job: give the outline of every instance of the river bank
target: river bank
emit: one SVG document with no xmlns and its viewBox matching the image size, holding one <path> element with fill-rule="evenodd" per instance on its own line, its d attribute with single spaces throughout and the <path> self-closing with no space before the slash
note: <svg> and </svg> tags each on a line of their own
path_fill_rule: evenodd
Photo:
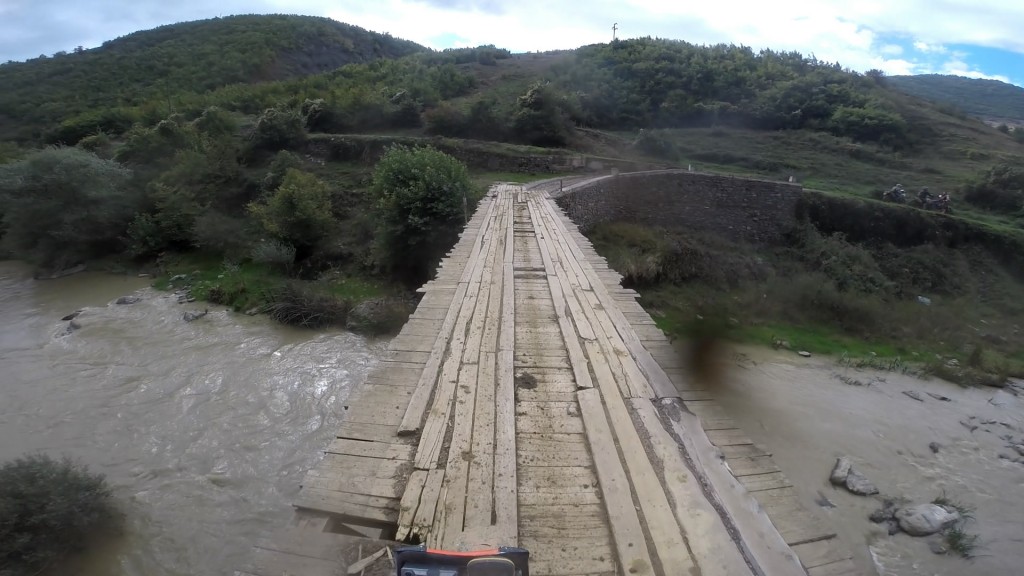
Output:
<svg viewBox="0 0 1024 576">
<path fill-rule="evenodd" d="M 1019 519 L 1024 513 L 1024 501 L 1018 494 L 1024 483 L 1024 464 L 1013 461 L 1014 451 L 1007 445 L 1024 437 L 1024 401 L 1008 391 L 989 388 L 964 388 L 936 379 L 925 380 L 898 372 L 855 369 L 816 355 L 806 359 L 794 353 L 740 345 L 721 357 L 722 380 L 714 393 L 724 408 L 755 441 L 768 449 L 807 505 L 819 509 L 855 555 L 855 561 L 867 575 L 906 576 L 915 574 L 956 575 L 1014 574 L 1024 559 Z M 881 507 L 881 497 L 903 498 L 915 503 L 927 503 L 941 496 L 964 503 L 975 510 L 966 530 L 980 537 L 972 559 L 932 553 L 928 538 L 913 538 L 904 534 L 888 535 L 885 526 L 868 521 L 870 513 Z M 829 484 L 829 472 L 839 456 L 851 457 L 857 470 L 873 482 L 882 494 L 872 497 L 857 496 Z M 922 401 L 906 395 L 905 391 L 916 392 Z M 932 397 L 929 393 L 950 399 L 946 402 Z"/>
<path fill-rule="evenodd" d="M 313 331 L 287 327 L 260 316 L 250 317 L 204 303 L 179 304 L 173 294 L 147 288 L 152 278 L 87 272 L 55 280 L 35 281 L 28 266 L 6 261 L 0 264 L 0 359 L 5 369 L 3 400 L 0 404 L 0 461 L 33 451 L 70 455 L 106 477 L 126 518 L 124 536 L 73 560 L 62 572 L 85 575 L 230 574 L 247 556 L 253 542 L 289 521 L 291 498 L 303 476 L 333 433 L 349 390 L 363 380 L 382 354 L 383 344 L 342 330 Z M 194 322 L 183 321 L 185 311 L 199 312 L 209 306 L 210 314 Z M 76 331 L 66 332 L 70 323 L 59 319 L 80 308 Z M 124 295 L 135 295 L 140 301 L 122 306 L 113 303 Z"/>
</svg>

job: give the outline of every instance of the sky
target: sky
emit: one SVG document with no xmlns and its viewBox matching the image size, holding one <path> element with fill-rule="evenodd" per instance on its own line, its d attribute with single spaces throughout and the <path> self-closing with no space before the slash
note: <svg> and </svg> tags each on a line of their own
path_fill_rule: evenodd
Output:
<svg viewBox="0 0 1024 576">
<path fill-rule="evenodd" d="M 0 62 L 99 46 L 105 40 L 168 23 L 244 13 L 291 13 L 322 16 L 414 41 L 436 49 L 492 44 L 518 52 L 564 49 L 611 40 L 615 24 L 619 39 L 647 36 L 685 40 L 697 44 L 732 43 L 759 49 L 794 50 L 859 71 L 879 69 L 890 75 L 936 73 L 996 79 L 1024 86 L 1024 0 L 725 0 L 690 2 L 666 0 L 101 0 L 0 0 Z"/>
</svg>

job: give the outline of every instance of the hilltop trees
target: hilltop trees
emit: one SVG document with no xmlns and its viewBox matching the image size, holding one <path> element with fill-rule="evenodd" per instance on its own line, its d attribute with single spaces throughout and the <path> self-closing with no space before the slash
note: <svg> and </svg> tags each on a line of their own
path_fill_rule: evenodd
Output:
<svg viewBox="0 0 1024 576">
<path fill-rule="evenodd" d="M 248 210 L 265 231 L 278 240 L 296 248 L 296 260 L 302 260 L 310 254 L 313 248 L 331 229 L 336 223 L 331 211 L 331 201 L 328 187 L 324 182 L 312 175 L 295 169 L 288 169 L 281 184 L 273 194 L 264 200 L 250 204 Z"/>
</svg>

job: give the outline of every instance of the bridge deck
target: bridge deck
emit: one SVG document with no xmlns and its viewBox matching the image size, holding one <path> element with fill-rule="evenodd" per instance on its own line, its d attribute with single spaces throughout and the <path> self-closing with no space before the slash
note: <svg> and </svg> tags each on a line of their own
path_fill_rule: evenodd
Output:
<svg viewBox="0 0 1024 576">
<path fill-rule="evenodd" d="M 308 473 L 295 503 L 300 517 L 325 518 L 320 530 L 357 535 L 375 527 L 379 535 L 451 549 L 518 544 L 531 551 L 531 573 L 538 575 L 685 574 L 856 574 L 849 555 L 833 541 L 834 535 L 800 502 L 767 453 L 753 444 L 720 410 L 706 391 L 691 386 L 673 349 L 636 300 L 541 188 L 497 185 L 483 202 L 424 293 L 416 312 L 390 346 L 389 358 L 349 400 L 343 424 L 320 464 Z M 308 558 L 298 537 L 291 533 L 292 546 L 258 546 L 263 557 Z M 258 562 L 243 571 L 259 576 L 283 573 Z M 318 556 L 322 573 L 330 573 L 330 562 Z"/>
</svg>

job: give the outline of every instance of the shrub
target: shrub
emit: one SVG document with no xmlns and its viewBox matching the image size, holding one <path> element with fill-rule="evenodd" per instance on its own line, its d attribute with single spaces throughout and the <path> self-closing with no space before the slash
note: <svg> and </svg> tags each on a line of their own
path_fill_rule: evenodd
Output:
<svg viewBox="0 0 1024 576">
<path fill-rule="evenodd" d="M 277 190 L 284 180 L 286 174 L 289 169 L 300 169 L 302 166 L 302 160 L 295 154 L 286 150 L 282 150 L 275 155 L 267 173 L 264 177 L 260 187 L 265 191 L 270 192 Z"/>
<path fill-rule="evenodd" d="M 525 143 L 540 146 L 563 146 L 567 143 L 572 127 L 569 117 L 564 111 L 565 103 L 548 84 L 536 83 L 523 95 L 518 98 L 517 103 L 518 107 L 513 120 L 513 128 L 518 138 Z"/>
<path fill-rule="evenodd" d="M 246 256 L 252 243 L 250 231 L 243 219 L 231 217 L 213 210 L 207 210 L 195 218 L 193 226 L 192 237 L 195 247 L 206 250 L 211 250 L 224 255 L 229 258 L 236 259 Z"/>
<path fill-rule="evenodd" d="M 289 271 L 297 253 L 295 247 L 280 241 L 272 240 L 264 240 L 253 246 L 250 256 L 253 262 L 277 266 Z"/>
<path fill-rule="evenodd" d="M 223 110 L 215 106 L 211 106 L 203 111 L 202 115 L 193 122 L 195 126 L 200 132 L 214 137 L 229 136 L 234 135 L 238 129 L 238 124 L 229 112 Z"/>
<path fill-rule="evenodd" d="M 123 247 L 122 238 L 140 203 L 140 195 L 129 186 L 130 172 L 115 162 L 102 159 L 86 151 L 74 148 L 48 148 L 17 162 L 0 165 L 0 209 L 7 232 L 2 241 L 17 255 L 45 266 L 63 266 L 118 251 Z"/>
<path fill-rule="evenodd" d="M 304 119 L 298 111 L 285 108 L 271 108 L 264 111 L 259 117 L 250 138 L 253 147 L 260 150 L 273 151 L 294 147 L 305 141 L 306 134 Z"/>
<path fill-rule="evenodd" d="M 1016 212 L 1024 210 L 1024 171 L 1007 164 L 999 164 L 990 169 L 987 173 L 965 188 L 964 198 L 967 202 L 984 209 L 1003 212 Z"/>
<path fill-rule="evenodd" d="M 344 326 L 351 304 L 345 299 L 318 291 L 304 284 L 296 282 L 290 282 L 266 294 L 265 300 L 269 303 L 266 308 L 268 315 L 275 320 L 286 324 L 312 328 L 320 328 L 330 326 Z"/>
<path fill-rule="evenodd" d="M 402 146 L 391 146 L 375 167 L 372 187 L 377 203 L 379 232 L 384 264 L 394 274 L 411 283 L 419 283 L 427 278 L 442 253 L 456 239 L 471 186 L 466 166 L 455 158 L 432 148 L 409 148 Z"/>
<path fill-rule="evenodd" d="M 120 519 L 111 502 L 111 492 L 102 475 L 90 473 L 87 468 L 68 459 L 57 460 L 45 455 L 29 455 L 4 463 L 0 468 L 0 574 L 35 574 L 79 548 L 98 532 L 116 528 Z"/>
<path fill-rule="evenodd" d="M 266 231 L 276 238 L 297 248 L 297 259 L 301 260 L 309 256 L 309 251 L 336 223 L 331 211 L 330 193 L 326 184 L 313 175 L 293 169 L 288 169 L 282 183 L 272 196 L 261 202 L 255 202 L 249 205 L 249 211 L 263 227 Z"/>
</svg>

